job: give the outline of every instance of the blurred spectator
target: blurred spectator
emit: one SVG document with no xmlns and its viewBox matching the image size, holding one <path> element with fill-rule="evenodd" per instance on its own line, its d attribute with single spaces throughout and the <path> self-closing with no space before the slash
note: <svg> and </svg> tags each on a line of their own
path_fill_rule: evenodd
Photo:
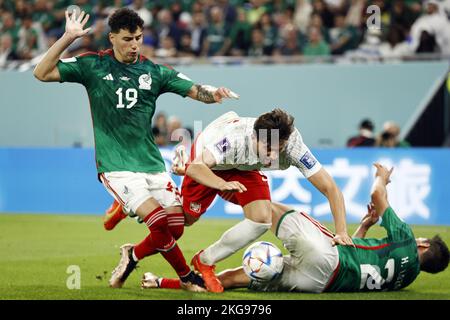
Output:
<svg viewBox="0 0 450 320">
<path fill-rule="evenodd" d="M 180 47 L 177 54 L 178 57 L 190 57 L 192 58 L 196 56 L 196 54 L 192 48 L 191 47 L 192 40 L 191 35 L 189 32 L 185 32 L 181 37 L 180 43 Z"/>
<path fill-rule="evenodd" d="M 167 144 L 165 135 L 161 134 L 160 129 L 159 131 L 158 127 L 152 127 L 152 132 L 155 139 L 155 143 L 159 146 L 166 146 Z"/>
<path fill-rule="evenodd" d="M 44 32 L 47 33 L 52 29 L 57 28 L 57 25 L 55 25 L 55 18 L 53 14 L 54 6 L 54 2 L 50 1 L 42 0 L 36 0 L 34 6 L 32 14 L 33 17 L 33 21 L 40 23 Z"/>
<path fill-rule="evenodd" d="M 256 24 L 260 19 L 262 15 L 266 12 L 266 7 L 263 5 L 265 1 L 263 0 L 250 0 L 250 7 L 247 14 L 247 18 L 248 22 L 252 25 Z"/>
<path fill-rule="evenodd" d="M 8 61 L 15 60 L 19 59 L 19 58 L 16 53 L 13 49 L 13 43 L 11 35 L 7 33 L 1 35 L 0 40 L 0 67 L 4 67 Z"/>
<path fill-rule="evenodd" d="M 434 40 L 437 45 L 435 51 L 445 54 L 450 54 L 450 24 L 445 13 L 441 7 L 439 2 L 435 0 L 427 0 L 424 5 L 426 10 L 425 14 L 415 21 L 411 28 L 411 47 L 413 51 L 431 52 L 427 50 L 433 50 L 434 45 L 430 45 Z M 424 50 L 424 45 L 428 49 Z"/>
<path fill-rule="evenodd" d="M 270 14 L 265 12 L 261 17 L 260 21 L 256 25 L 255 27 L 260 29 L 263 33 L 263 39 L 264 55 L 271 55 L 273 51 L 276 46 L 278 38 L 278 30 Z"/>
<path fill-rule="evenodd" d="M 155 50 L 155 56 L 159 58 L 172 58 L 177 56 L 177 49 L 176 49 L 174 40 L 171 37 L 167 36 L 160 40 L 160 47 Z"/>
<path fill-rule="evenodd" d="M 367 0 L 351 0 L 351 3 L 346 16 L 346 25 L 352 26 L 359 29 L 360 28 L 364 26 L 362 26 L 363 18 L 363 11 L 364 13 L 367 7 L 366 4 Z"/>
<path fill-rule="evenodd" d="M 245 10 L 239 10 L 237 19 L 235 23 L 234 22 L 231 28 L 229 37 L 225 41 L 225 52 L 228 52 L 228 48 L 230 48 L 230 54 L 233 56 L 245 56 L 250 46 L 251 36 L 251 26 L 249 22 L 247 22 Z"/>
<path fill-rule="evenodd" d="M 173 145 L 178 143 L 179 141 L 180 143 L 179 135 L 180 137 L 180 132 L 174 132 L 178 129 L 182 129 L 182 124 L 180 119 L 174 116 L 170 116 L 167 122 L 167 140 L 169 145 Z"/>
<path fill-rule="evenodd" d="M 310 2 L 310 0 L 297 0 L 296 3 L 296 9 L 294 15 L 294 21 L 296 26 L 299 30 L 300 32 L 305 33 L 307 32 L 308 27 L 310 23 L 310 18 L 313 11 L 313 8 Z"/>
<path fill-rule="evenodd" d="M 391 12 L 391 26 L 395 26 L 401 29 L 405 35 L 406 35 L 417 17 L 417 13 L 412 10 L 411 7 L 406 4 L 404 0 L 395 0 L 392 5 Z"/>
<path fill-rule="evenodd" d="M 167 117 L 165 113 L 163 112 L 158 112 L 155 117 L 154 126 L 157 127 L 161 134 L 162 134 L 165 136 L 167 136 L 168 129 L 167 128 Z"/>
<path fill-rule="evenodd" d="M 329 10 L 327 5 L 324 0 L 312 0 L 313 9 L 313 13 L 320 15 L 321 18 L 323 22 L 323 25 L 327 28 L 332 28 L 334 23 L 333 13 Z"/>
<path fill-rule="evenodd" d="M 330 47 L 332 55 L 339 55 L 352 48 L 352 42 L 353 34 L 349 27 L 345 26 L 345 15 L 339 14 L 335 16 L 335 20 L 334 28 L 331 29 L 329 33 L 330 35 Z"/>
<path fill-rule="evenodd" d="M 204 13 L 200 11 L 201 12 L 196 12 L 193 14 L 192 25 L 190 32 L 191 32 L 191 48 L 195 53 L 198 57 L 201 54 L 203 46 L 204 41 L 207 35 L 207 30 L 205 26 L 206 20 L 205 22 L 205 17 Z"/>
<path fill-rule="evenodd" d="M 382 41 L 382 35 L 380 30 L 374 28 L 370 28 L 366 33 L 364 37 L 364 41 L 361 43 L 357 49 L 346 52 L 347 56 L 355 58 L 372 59 L 382 59 L 382 53 L 380 48 Z"/>
<path fill-rule="evenodd" d="M 375 145 L 374 130 L 374 126 L 373 122 L 369 119 L 365 119 L 360 123 L 359 130 L 359 134 L 348 139 L 347 143 L 347 147 L 371 147 Z"/>
<path fill-rule="evenodd" d="M 158 14 L 157 20 L 156 31 L 156 46 L 160 46 L 159 42 L 163 39 L 167 37 L 171 37 L 175 43 L 175 47 L 179 46 L 181 35 L 181 31 L 173 20 L 172 15 L 170 11 L 166 9 L 162 9 Z"/>
<path fill-rule="evenodd" d="M 268 55 L 265 51 L 264 44 L 264 35 L 261 29 L 255 28 L 252 30 L 251 41 L 251 45 L 248 54 L 248 56 L 253 57 L 259 57 L 263 56 Z"/>
<path fill-rule="evenodd" d="M 224 18 L 226 23 L 231 25 L 232 24 L 236 21 L 237 17 L 237 11 L 236 7 L 232 4 L 231 4 L 229 0 L 217 0 L 217 5 L 221 8 L 223 13 L 224 13 Z M 235 1 L 231 1 L 235 3 L 237 2 Z"/>
<path fill-rule="evenodd" d="M 144 0 L 133 0 L 131 4 L 128 7 L 133 10 L 137 12 L 139 16 L 143 19 L 144 23 L 144 28 L 148 27 L 152 24 L 153 20 L 153 17 L 151 12 L 144 6 L 145 2 Z"/>
<path fill-rule="evenodd" d="M 93 51 L 97 51 L 104 50 L 110 48 L 110 43 L 106 27 L 106 20 L 101 19 L 97 19 L 94 24 L 93 26 L 92 37 L 92 49 Z"/>
<path fill-rule="evenodd" d="M 309 40 L 308 44 L 304 47 L 303 54 L 306 56 L 326 56 L 330 54 L 330 49 L 327 43 L 322 39 L 322 35 L 319 29 L 314 27 L 312 27 L 309 31 Z"/>
<path fill-rule="evenodd" d="M 300 55 L 301 52 L 299 43 L 297 30 L 294 28 L 290 29 L 285 35 L 284 40 L 281 45 L 274 52 L 275 55 L 290 56 Z"/>
<path fill-rule="evenodd" d="M 400 128 L 395 122 L 391 121 L 388 121 L 384 123 L 383 128 L 383 132 L 378 136 L 376 145 L 382 147 L 410 147 L 410 143 L 405 140 L 399 140 L 400 132 Z"/>
<path fill-rule="evenodd" d="M 207 36 L 204 42 L 203 49 L 203 55 L 212 56 L 222 56 L 226 54 L 226 48 L 225 40 L 229 35 L 229 26 L 225 23 L 221 9 L 217 6 L 213 6 L 211 10 L 211 22 L 207 29 Z"/>
<path fill-rule="evenodd" d="M 4 12 L 2 15 L 2 26 L 0 30 L 0 35 L 8 34 L 11 36 L 12 44 L 12 49 L 15 53 L 16 52 L 18 40 L 19 27 L 17 26 L 15 22 L 14 17 L 11 12 Z"/>
<path fill-rule="evenodd" d="M 397 58 L 408 55 L 412 53 L 408 44 L 405 40 L 404 35 L 400 26 L 392 26 L 389 30 L 387 35 L 387 39 L 380 45 L 379 50 L 380 53 L 383 58 Z"/>
<path fill-rule="evenodd" d="M 22 18 L 22 25 L 18 32 L 18 39 L 19 37 L 17 48 L 17 53 L 20 59 L 24 60 L 28 60 L 33 58 L 39 54 L 38 37 L 39 37 L 38 30 L 33 27 L 33 21 L 31 15 L 27 15 Z"/>
</svg>

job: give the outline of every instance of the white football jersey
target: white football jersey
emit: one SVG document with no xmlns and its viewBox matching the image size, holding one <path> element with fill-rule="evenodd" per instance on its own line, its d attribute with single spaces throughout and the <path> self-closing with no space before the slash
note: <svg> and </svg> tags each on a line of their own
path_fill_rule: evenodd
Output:
<svg viewBox="0 0 450 320">
<path fill-rule="evenodd" d="M 208 125 L 205 129 L 198 137 L 195 145 L 196 157 L 202 153 L 205 149 L 212 153 L 216 161 L 216 166 L 211 169 L 216 170 L 225 170 L 236 169 L 245 171 L 254 170 L 283 170 L 287 169 L 292 165 L 298 168 L 306 178 L 310 177 L 319 171 L 322 166 L 303 142 L 300 132 L 296 128 L 289 137 L 286 148 L 280 153 L 278 165 L 273 165 L 270 167 L 265 167 L 258 158 L 254 150 L 252 137 L 253 133 L 253 128 L 256 118 L 251 118 L 239 117 L 236 113 L 231 111 L 218 118 Z"/>
</svg>

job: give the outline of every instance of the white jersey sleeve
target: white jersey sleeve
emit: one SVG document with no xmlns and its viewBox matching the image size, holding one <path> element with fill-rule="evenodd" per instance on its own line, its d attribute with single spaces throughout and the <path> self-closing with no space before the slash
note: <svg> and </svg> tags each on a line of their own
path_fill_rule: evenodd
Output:
<svg viewBox="0 0 450 320">
<path fill-rule="evenodd" d="M 288 163 L 298 168 L 303 175 L 308 178 L 318 172 L 322 167 L 321 163 L 317 160 L 310 150 L 304 143 L 301 135 L 299 131 L 295 128 L 294 132 L 290 136 L 285 150 L 283 156 Z"/>
<path fill-rule="evenodd" d="M 201 151 L 208 150 L 214 157 L 216 164 L 212 169 L 217 170 L 225 170 L 238 167 L 246 156 L 246 150 L 245 146 L 249 144 L 244 140 L 249 137 L 245 133 L 246 126 L 244 121 L 235 112 L 230 112 L 217 119 L 209 125 L 205 129 L 200 135 L 196 144 L 196 156 L 198 156 Z"/>
</svg>

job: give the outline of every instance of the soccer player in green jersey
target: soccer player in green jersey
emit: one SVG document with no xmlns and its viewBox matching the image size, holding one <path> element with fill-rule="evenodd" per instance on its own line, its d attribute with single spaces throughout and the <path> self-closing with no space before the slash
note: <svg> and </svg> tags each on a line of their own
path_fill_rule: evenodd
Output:
<svg viewBox="0 0 450 320">
<path fill-rule="evenodd" d="M 329 292 L 380 291 L 398 290 L 407 286 L 415 280 L 420 271 L 435 273 L 445 270 L 449 263 L 449 251 L 447 246 L 439 236 L 428 239 L 415 237 L 410 227 L 398 217 L 388 203 L 386 186 L 390 181 L 391 171 L 379 164 L 375 164 L 377 170 L 371 196 L 372 203 L 368 207 L 368 212 L 353 236 L 354 246 L 331 246 L 333 234 L 325 227 L 305 213 L 294 210 L 282 204 L 272 204 L 272 230 L 291 254 L 284 257 L 284 268 L 280 276 L 270 281 L 264 282 L 252 281 L 240 267 L 222 272 L 217 276 L 225 288 L 247 287 L 261 291 L 292 291 L 318 293 Z M 178 284 L 172 279 L 159 278 L 150 273 L 146 273 L 142 282 L 143 288 L 179 288 Z M 387 230 L 387 237 L 382 239 L 365 238 L 367 231 L 382 217 L 381 225 Z"/>
<path fill-rule="evenodd" d="M 74 82 L 82 84 L 86 89 L 89 97 L 94 130 L 96 162 L 99 178 L 107 190 L 123 207 L 130 216 L 137 216 L 143 220 L 150 230 L 150 234 L 138 245 L 125 245 L 121 247 L 122 257 L 110 280 L 110 287 L 122 287 L 129 274 L 134 270 L 137 262 L 147 256 L 160 252 L 175 270 L 180 278 L 182 287 L 192 291 L 204 291 L 202 278 L 191 270 L 176 242 L 183 232 L 184 219 L 179 193 L 174 182 L 166 172 L 164 163 L 151 131 L 151 120 L 155 110 L 156 99 L 166 91 L 207 103 L 221 102 L 223 98 L 237 97 L 229 89 L 195 84 L 184 75 L 166 66 L 155 64 L 139 53 L 143 40 L 143 20 L 133 11 L 127 8 L 115 10 L 108 22 L 111 30 L 109 37 L 113 49 L 100 52 L 88 52 L 79 56 L 60 60 L 60 56 L 73 41 L 87 34 L 91 28 L 84 28 L 89 18 L 84 12 L 77 16 L 76 12 L 70 13 L 66 11 L 66 22 L 65 33 L 49 50 L 34 70 L 34 76 L 41 81 L 49 82 Z"/>
</svg>

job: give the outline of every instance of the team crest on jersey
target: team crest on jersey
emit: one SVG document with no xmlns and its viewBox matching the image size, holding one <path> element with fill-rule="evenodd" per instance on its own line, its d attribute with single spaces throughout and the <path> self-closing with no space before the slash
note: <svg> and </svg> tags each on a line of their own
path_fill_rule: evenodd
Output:
<svg viewBox="0 0 450 320">
<path fill-rule="evenodd" d="M 152 80 L 150 73 L 146 74 L 142 74 L 139 78 L 138 80 L 139 84 L 139 89 L 147 90 L 151 90 L 151 86 Z"/>
<path fill-rule="evenodd" d="M 215 144 L 215 146 L 219 151 L 220 153 L 224 153 L 228 151 L 230 149 L 231 145 L 228 139 L 226 138 L 222 139 L 222 140 Z"/>
<path fill-rule="evenodd" d="M 317 161 L 312 154 L 308 151 L 300 158 L 300 162 L 305 165 L 306 168 L 311 169 L 315 165 Z"/>
<path fill-rule="evenodd" d="M 196 213 L 200 213 L 201 209 L 201 204 L 196 202 L 191 202 L 190 205 L 190 210 Z"/>
</svg>

